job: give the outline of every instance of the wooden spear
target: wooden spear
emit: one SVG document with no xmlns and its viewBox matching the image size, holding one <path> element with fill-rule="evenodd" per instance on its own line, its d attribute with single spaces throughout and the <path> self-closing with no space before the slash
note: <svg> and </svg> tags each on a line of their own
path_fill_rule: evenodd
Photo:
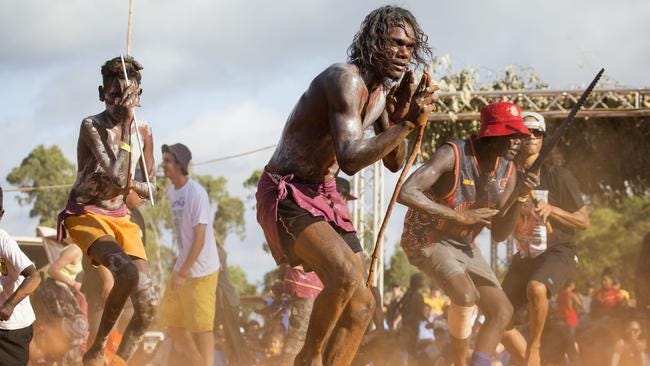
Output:
<svg viewBox="0 0 650 366">
<path fill-rule="evenodd" d="M 136 134 L 136 138 L 138 146 L 140 153 L 140 158 L 142 161 L 143 171 L 147 185 L 149 195 L 152 206 L 155 205 L 155 201 L 148 174 L 146 160 L 143 151 L 142 141 L 137 123 L 137 119 L 134 110 L 134 121 Z M 127 47 L 126 52 L 127 56 L 131 56 L 132 44 L 132 29 L 133 7 L 133 0 L 129 0 L 129 7 L 127 29 Z M 128 74 L 126 68 L 123 55 L 120 55 L 125 80 L 126 82 L 126 87 L 130 86 L 130 82 L 128 78 Z"/>
<path fill-rule="evenodd" d="M 133 0 L 129 0 L 128 25 L 127 23 L 127 44 L 126 55 L 129 56 L 131 55 L 132 47 L 132 29 L 133 7 Z"/>
<path fill-rule="evenodd" d="M 369 273 L 366 284 L 369 289 L 373 286 L 375 272 L 380 251 L 382 250 L 382 241 L 386 228 L 397 198 L 408 172 L 412 166 L 420 150 L 421 143 L 424 135 L 426 124 L 422 124 L 419 128 L 415 145 L 404 168 L 403 168 L 392 195 L 380 228 L 374 248 L 371 259 Z"/>
<path fill-rule="evenodd" d="M 145 157 L 143 152 L 143 148 L 140 134 L 139 129 L 137 123 L 137 118 L 134 110 L 134 115 L 133 113 L 136 134 L 136 138 L 140 154 L 140 159 L 142 160 L 143 168 L 143 172 L 145 176 L 145 180 L 147 184 L 148 191 L 152 206 L 155 205 L 155 202 L 152 188 L 149 180 L 149 176 L 146 163 Z M 123 55 L 120 55 L 124 76 L 126 83 L 126 87 L 131 86 L 129 81 L 128 76 L 126 69 Z"/>
</svg>

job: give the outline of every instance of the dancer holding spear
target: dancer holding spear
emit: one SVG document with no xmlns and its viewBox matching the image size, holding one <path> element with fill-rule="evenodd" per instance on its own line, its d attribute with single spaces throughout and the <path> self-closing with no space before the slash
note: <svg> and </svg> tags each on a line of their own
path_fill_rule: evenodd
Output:
<svg viewBox="0 0 650 366">
<path fill-rule="evenodd" d="M 91 260 L 93 264 L 105 266 L 112 274 L 114 281 L 113 287 L 106 299 L 100 323 L 95 338 L 83 358 L 84 365 L 106 365 L 104 351 L 108 336 L 120 315 L 126 301 L 130 296 L 134 309 L 134 314 L 126 329 L 111 365 L 125 365 L 136 350 L 146 330 L 154 317 L 158 299 L 150 273 L 139 226 L 131 222 L 127 202 L 142 202 L 142 198 L 154 201 L 155 183 L 153 152 L 153 139 L 149 123 L 136 120 L 134 108 L 140 106 L 142 65 L 130 56 L 131 44 L 133 4 L 130 0 L 127 35 L 127 58 L 121 55 L 105 62 L 101 68 L 102 82 L 98 89 L 100 101 L 104 102 L 106 109 L 99 114 L 85 118 L 82 122 L 77 147 L 78 171 L 76 181 L 71 190 L 66 208 L 58 215 L 58 237 L 60 241 L 68 233 L 73 240 Z M 137 164 L 145 177 L 143 181 L 134 180 Z"/>
<path fill-rule="evenodd" d="M 104 64 L 101 69 L 103 83 L 99 87 L 99 100 L 105 103 L 106 109 L 99 114 L 85 118 L 82 122 L 77 147 L 78 168 L 77 179 L 71 190 L 66 208 L 59 214 L 59 239 L 65 235 L 64 226 L 71 238 L 95 264 L 105 266 L 114 276 L 114 285 L 106 300 L 100 324 L 94 341 L 84 356 L 84 365 L 105 365 L 104 350 L 108 336 L 122 310 L 127 298 L 131 297 L 134 308 L 134 314 L 124 334 L 113 363 L 118 365 L 130 358 L 137 348 L 146 329 L 153 319 L 158 301 L 158 296 L 153 287 L 139 227 L 130 221 L 126 197 L 132 193 L 144 199 L 152 199 L 155 185 L 152 132 L 145 120 L 135 123 L 134 108 L 139 106 L 141 92 L 141 65 L 131 57 L 115 57 Z M 141 169 L 147 176 L 142 182 L 134 179 L 136 167 L 141 161 L 146 162 Z M 143 138 L 140 148 L 135 146 L 139 137 Z"/>
<path fill-rule="evenodd" d="M 363 283 L 364 270 L 361 248 L 344 201 L 336 191 L 335 178 L 339 170 L 351 175 L 381 159 L 391 171 L 398 171 L 403 164 L 406 150 L 405 138 L 414 130 L 425 124 L 433 107 L 433 93 L 437 89 L 426 72 L 417 87 L 410 66 L 425 65 L 431 53 L 425 36 L 412 13 L 399 7 L 385 6 L 371 12 L 364 20 L 349 49 L 349 63 L 332 65 L 316 77 L 302 96 L 287 121 L 280 141 L 260 181 L 256 195 L 258 219 L 277 263 L 302 264 L 305 268 L 316 272 L 325 286 L 315 301 L 305 343 L 295 361 L 296 365 L 349 365 L 373 313 L 374 301 L 371 292 Z M 364 138 L 364 130 L 373 125 L 376 137 Z M 401 77 L 403 82 L 391 88 Z"/>
</svg>

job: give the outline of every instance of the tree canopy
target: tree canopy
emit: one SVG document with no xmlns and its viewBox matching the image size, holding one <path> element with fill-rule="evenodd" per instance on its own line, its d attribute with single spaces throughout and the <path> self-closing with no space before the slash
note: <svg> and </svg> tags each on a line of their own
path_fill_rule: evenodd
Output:
<svg viewBox="0 0 650 366">
<path fill-rule="evenodd" d="M 409 284 L 409 280 L 411 275 L 418 271 L 418 269 L 409 263 L 405 253 L 401 248 L 398 241 L 395 245 L 395 249 L 394 253 L 389 260 L 390 263 L 385 272 L 384 287 L 384 291 L 389 291 L 392 284 L 398 284 L 403 288 L 407 288 Z"/>
<path fill-rule="evenodd" d="M 641 248 L 642 237 L 650 231 L 650 197 L 629 197 L 619 204 L 608 206 L 601 205 L 594 208 L 591 213 L 591 227 L 578 235 L 577 246 L 579 260 L 576 273 L 577 283 L 584 283 L 589 280 L 597 281 L 604 269 L 611 268 L 616 276 L 620 279 L 623 286 L 629 290 L 634 290 L 634 272 Z"/>
<path fill-rule="evenodd" d="M 12 169 L 6 178 L 7 182 L 17 186 L 34 188 L 53 185 L 70 184 L 74 182 L 76 172 L 73 164 L 67 160 L 58 146 L 45 147 L 44 145 L 38 145 L 23 160 L 20 165 Z M 29 215 L 33 218 L 38 217 L 40 225 L 55 226 L 58 213 L 65 207 L 69 189 L 49 189 L 47 190 L 36 190 L 22 193 L 17 198 L 20 205 L 32 205 Z"/>
</svg>

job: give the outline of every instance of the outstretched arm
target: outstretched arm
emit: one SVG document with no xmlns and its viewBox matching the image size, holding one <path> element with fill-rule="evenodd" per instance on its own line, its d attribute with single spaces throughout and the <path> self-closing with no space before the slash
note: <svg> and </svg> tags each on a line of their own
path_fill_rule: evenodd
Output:
<svg viewBox="0 0 650 366">
<path fill-rule="evenodd" d="M 443 174 L 454 172 L 456 159 L 453 148 L 449 145 L 444 145 L 437 149 L 432 158 L 415 171 L 406 181 L 401 190 L 397 200 L 401 203 L 411 208 L 425 212 L 436 217 L 457 222 L 463 225 L 484 224 L 489 224 L 489 218 L 493 216 L 499 211 L 491 209 L 484 208 L 462 211 L 457 211 L 451 208 L 436 202 L 423 193 L 434 185 L 440 178 Z"/>
<path fill-rule="evenodd" d="M 456 221 L 458 216 L 458 212 L 446 206 L 437 203 L 425 195 L 424 192 L 434 185 L 444 173 L 453 172 L 455 165 L 455 155 L 452 147 L 448 145 L 444 145 L 437 149 L 433 156 L 413 173 L 405 182 L 396 201 L 411 208 L 431 214 L 439 218 Z"/>
</svg>

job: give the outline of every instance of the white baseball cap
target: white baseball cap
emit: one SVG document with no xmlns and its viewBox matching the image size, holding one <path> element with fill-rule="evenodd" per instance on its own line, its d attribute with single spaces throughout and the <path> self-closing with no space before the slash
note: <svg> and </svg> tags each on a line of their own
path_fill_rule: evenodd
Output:
<svg viewBox="0 0 650 366">
<path fill-rule="evenodd" d="M 540 114 L 535 112 L 522 112 L 522 117 L 524 120 L 524 124 L 527 128 L 532 130 L 533 129 L 540 130 L 544 132 L 546 132 L 546 126 L 544 117 Z M 527 120 L 526 119 L 527 117 L 531 117 L 535 119 L 535 121 Z"/>
</svg>

